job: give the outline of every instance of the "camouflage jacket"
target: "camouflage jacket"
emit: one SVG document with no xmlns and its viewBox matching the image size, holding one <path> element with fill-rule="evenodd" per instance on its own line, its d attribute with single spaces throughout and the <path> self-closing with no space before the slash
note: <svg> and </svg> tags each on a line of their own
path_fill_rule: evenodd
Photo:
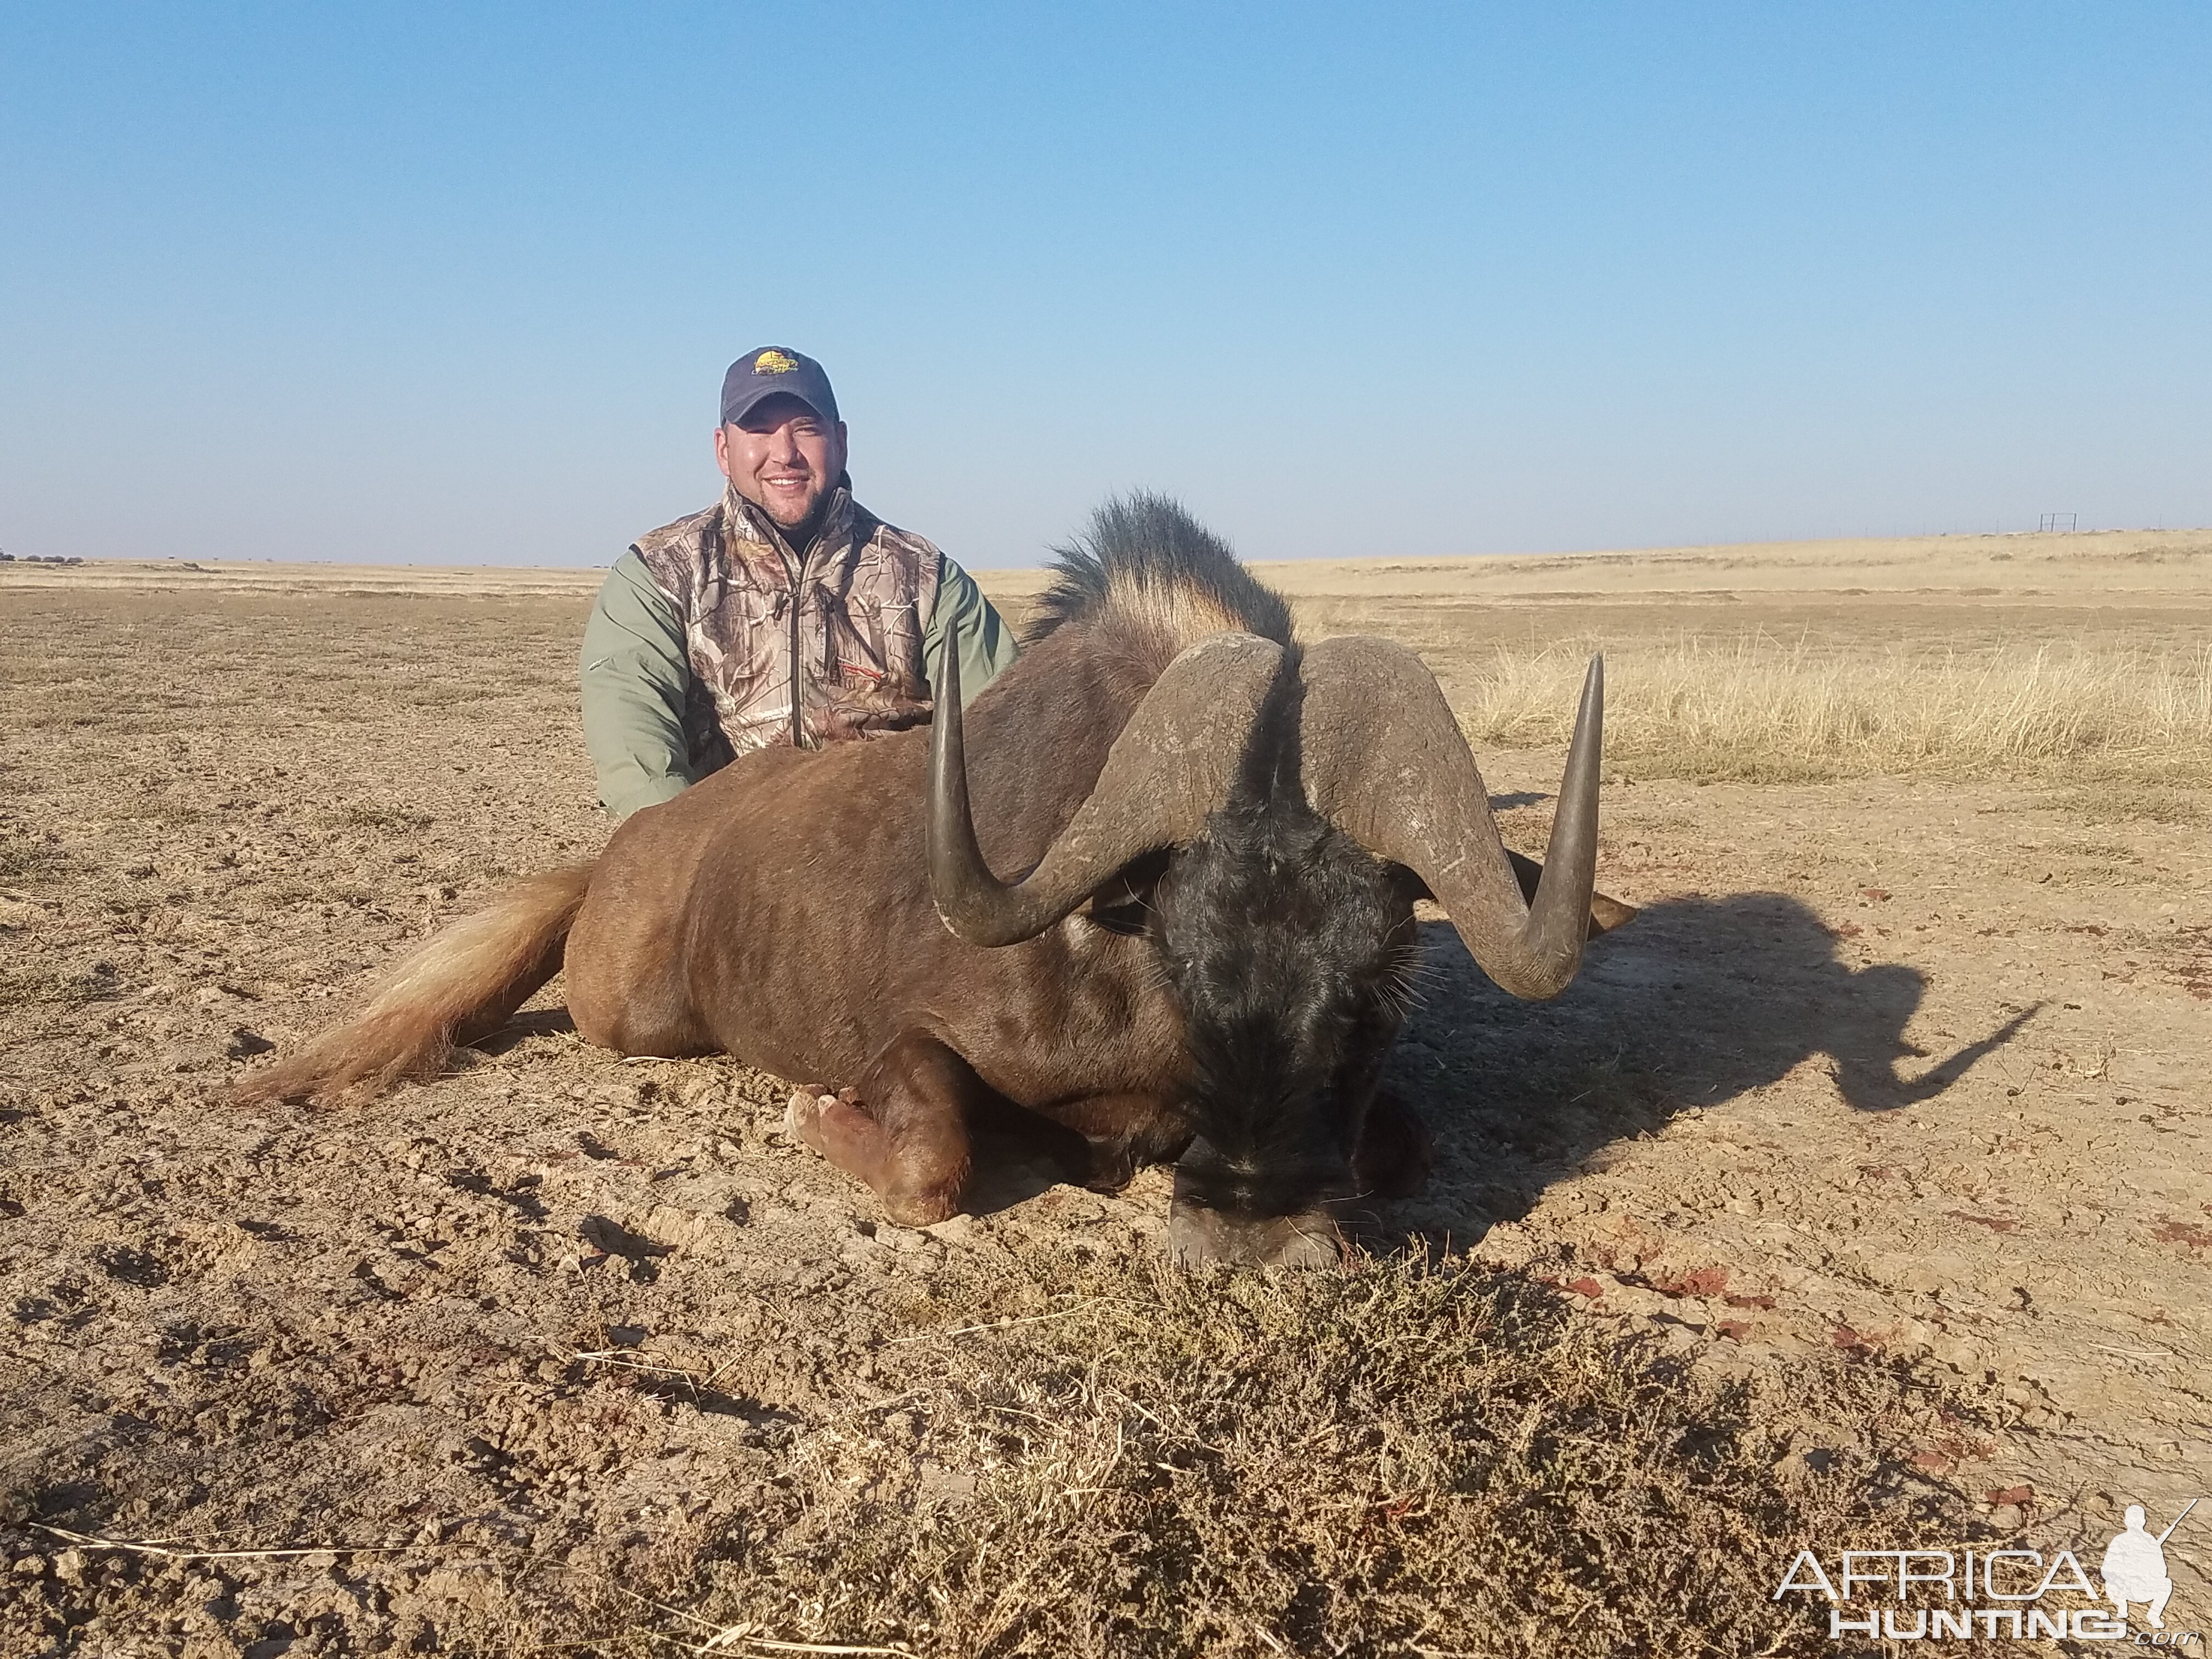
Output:
<svg viewBox="0 0 2212 1659">
<path fill-rule="evenodd" d="M 758 507 L 730 489 L 719 504 L 642 536 L 611 574 L 586 629 L 582 672 L 585 727 L 605 805 L 618 817 L 672 795 L 742 752 L 777 744 L 807 745 L 882 734 L 928 720 L 933 706 L 928 668 L 948 632 L 961 657 L 964 702 L 1014 658 L 1012 636 L 964 572 L 927 541 L 874 518 L 841 485 L 828 500 L 818 532 L 805 549 L 793 549 Z"/>
</svg>

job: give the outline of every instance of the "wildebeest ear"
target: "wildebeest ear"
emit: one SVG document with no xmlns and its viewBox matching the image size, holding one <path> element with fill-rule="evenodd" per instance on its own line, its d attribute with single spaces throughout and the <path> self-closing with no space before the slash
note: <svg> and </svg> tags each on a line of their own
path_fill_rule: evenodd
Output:
<svg viewBox="0 0 2212 1659">
<path fill-rule="evenodd" d="M 1594 939 L 1635 919 L 1638 909 L 1601 893 L 1592 893 L 1591 914 L 1587 937 Z M 1525 898 L 1532 902 L 1543 872 L 1540 862 L 1509 849 L 1507 855 Z"/>
<path fill-rule="evenodd" d="M 1595 939 L 1634 919 L 1639 912 L 1634 908 L 1602 894 L 1593 894 L 1588 938 Z M 1524 896 L 1532 897 L 1542 874 L 1542 866 L 1537 861 L 1509 849 L 1507 856 Z M 1409 902 L 1433 899 L 1435 896 L 1419 875 L 1403 865 L 1393 865 L 1392 879 Z"/>
</svg>

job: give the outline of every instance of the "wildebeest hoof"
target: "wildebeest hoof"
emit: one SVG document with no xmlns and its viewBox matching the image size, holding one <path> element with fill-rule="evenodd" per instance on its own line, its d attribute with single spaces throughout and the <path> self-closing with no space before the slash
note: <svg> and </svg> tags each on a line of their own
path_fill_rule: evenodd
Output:
<svg viewBox="0 0 2212 1659">
<path fill-rule="evenodd" d="M 1087 1190 L 1109 1194 L 1119 1194 L 1133 1179 L 1138 1162 L 1126 1146 L 1094 1144 L 1090 1147 L 1081 1183 Z"/>
<path fill-rule="evenodd" d="M 917 1230 L 949 1220 L 959 1212 L 958 1194 L 940 1192 L 914 1194 L 890 1194 L 881 1196 L 886 1218 L 901 1226 Z"/>
<path fill-rule="evenodd" d="M 1346 1247 L 1334 1219 L 1324 1210 L 1316 1209 L 1289 1216 L 1252 1219 L 1181 1202 L 1171 1208 L 1167 1243 L 1170 1257 L 1179 1267 L 1188 1268 L 1212 1263 L 1305 1268 L 1338 1266 L 1345 1260 Z"/>
<path fill-rule="evenodd" d="M 841 1103 L 857 1107 L 858 1093 L 850 1087 L 833 1093 L 818 1085 L 803 1084 L 795 1087 L 787 1103 L 783 1128 L 787 1137 L 820 1150 L 819 1126 L 823 1114 Z"/>
<path fill-rule="evenodd" d="M 787 1101 L 782 1125 L 783 1133 L 793 1140 L 805 1143 L 827 1097 L 817 1085 L 799 1085 L 794 1088 Z"/>
</svg>

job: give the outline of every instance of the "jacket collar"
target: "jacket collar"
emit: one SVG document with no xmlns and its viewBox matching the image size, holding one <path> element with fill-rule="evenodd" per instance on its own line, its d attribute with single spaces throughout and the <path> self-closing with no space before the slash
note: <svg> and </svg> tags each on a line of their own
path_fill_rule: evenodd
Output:
<svg viewBox="0 0 2212 1659">
<path fill-rule="evenodd" d="M 722 506 L 725 532 L 738 554 L 781 567 L 799 568 L 809 553 L 817 550 L 842 550 L 851 541 L 858 512 L 848 488 L 841 483 L 831 490 L 813 537 L 805 548 L 795 547 L 764 511 L 738 492 L 733 485 L 726 485 Z"/>
</svg>

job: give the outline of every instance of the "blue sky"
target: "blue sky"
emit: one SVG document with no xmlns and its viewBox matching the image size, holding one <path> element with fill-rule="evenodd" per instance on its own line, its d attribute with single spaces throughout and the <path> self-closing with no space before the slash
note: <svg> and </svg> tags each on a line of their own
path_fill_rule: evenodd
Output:
<svg viewBox="0 0 2212 1659">
<path fill-rule="evenodd" d="M 11 6 L 0 12 L 0 546 L 19 554 L 592 564 L 717 493 L 708 442 L 721 368 L 744 348 L 776 341 L 823 359 L 851 421 L 860 498 L 977 567 L 1032 562 L 1109 491 L 1142 485 L 1178 493 L 1250 556 L 1416 556 L 2031 526 L 2047 509 L 2102 526 L 2212 522 L 2212 6 L 2111 4 L 1244 6 Z"/>
</svg>

